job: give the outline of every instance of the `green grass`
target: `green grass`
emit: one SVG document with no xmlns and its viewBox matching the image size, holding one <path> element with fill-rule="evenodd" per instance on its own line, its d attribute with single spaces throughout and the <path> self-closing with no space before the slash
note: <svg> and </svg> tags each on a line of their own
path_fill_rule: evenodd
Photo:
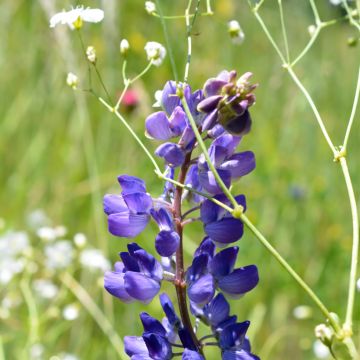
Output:
<svg viewBox="0 0 360 360">
<path fill-rule="evenodd" d="M 90 95 L 80 91 L 74 92 L 64 83 L 68 70 L 78 74 L 84 87 L 87 87 L 87 71 L 76 34 L 64 27 L 55 31 L 48 28 L 48 17 L 40 2 L 14 0 L 0 3 L 0 66 L 0 215 L 11 229 L 26 229 L 26 214 L 40 207 L 57 224 L 65 224 L 71 232 L 85 232 L 93 245 L 103 249 L 114 262 L 117 252 L 124 250 L 127 242 L 107 235 L 105 217 L 102 213 L 101 199 L 104 193 L 119 191 L 116 181 L 117 174 L 126 173 L 145 178 L 152 194 L 160 194 L 161 188 L 149 162 L 118 120 Z M 190 82 L 193 88 L 201 87 L 205 80 L 223 69 L 235 69 L 240 73 L 251 70 L 260 86 L 256 91 L 257 103 L 252 109 L 253 129 L 243 140 L 239 148 L 255 151 L 258 168 L 234 187 L 248 196 L 248 215 L 271 242 L 316 291 L 329 308 L 344 318 L 351 247 L 351 219 L 346 190 L 339 165 L 334 162 L 306 101 L 290 79 L 245 2 L 227 1 L 217 2 L 215 16 L 197 19 L 193 32 L 193 54 L 190 72 Z M 293 307 L 302 304 L 313 306 L 309 299 L 250 233 L 246 232 L 240 243 L 239 264 L 258 264 L 261 280 L 256 290 L 233 304 L 232 310 L 242 319 L 253 320 L 251 335 L 254 353 L 269 354 L 263 359 L 312 359 L 313 328 L 324 320 L 315 307 L 311 319 L 297 320 L 292 316 Z M 347 37 L 355 35 L 355 30 L 343 23 L 323 30 L 314 47 L 295 69 L 313 96 L 336 145 L 341 145 L 351 108 L 359 59 L 359 49 L 347 47 Z M 85 24 L 83 34 L 85 45 L 95 45 L 98 53 L 98 66 L 112 95 L 118 94 L 122 87 L 119 42 L 122 37 L 127 37 L 132 48 L 129 59 L 129 72 L 134 75 L 147 65 L 143 48 L 146 41 L 164 41 L 160 21 L 147 15 L 143 9 L 143 0 L 130 1 L 86 2 L 93 7 L 105 5 L 106 17 L 101 25 Z M 60 351 L 74 352 L 82 359 L 118 358 L 107 338 L 84 308 L 76 325 L 71 326 L 60 319 L 40 327 L 40 338 L 50 355 Z M 119 336 L 141 333 L 137 315 L 143 307 L 137 304 L 124 305 L 116 301 L 111 305 L 110 297 L 99 287 L 94 288 L 91 278 L 83 278 L 82 284 L 92 295 L 97 304 L 105 310 Z M 144 137 L 144 118 L 152 111 L 153 93 L 172 77 L 170 63 L 168 58 L 163 66 L 151 70 L 135 87 L 141 95 L 141 106 L 126 117 L 151 150 L 157 146 Z M 293 0 L 284 4 L 292 57 L 304 47 L 308 39 L 307 26 L 313 23 L 311 10 L 306 3 Z M 12 313 L 11 319 L 0 323 L 3 351 L 5 359 L 23 359 L 21 351 L 28 338 L 28 315 L 25 307 L 21 313 Z M 167 22 L 179 73 L 182 77 L 186 56 L 186 43 L 184 21 Z M 358 144 L 360 140 L 359 122 L 355 121 L 349 143 L 348 159 L 355 190 L 359 191 L 360 167 Z M 281 42 L 280 25 L 276 1 L 268 1 L 261 12 L 276 38 Z M 234 18 L 239 20 L 246 35 L 245 43 L 239 47 L 232 45 L 226 34 L 226 22 Z M 187 234 L 192 243 L 187 250 L 187 262 L 194 244 L 200 243 L 202 235 L 200 227 L 190 225 Z M 153 249 L 154 228 L 139 236 L 139 243 L 147 249 Z M 319 3 L 322 16 L 328 19 L 342 15 L 324 1 Z M 163 9 L 166 14 L 183 12 L 185 1 L 176 5 L 164 0 Z M 355 330 L 359 333 L 360 306 L 357 298 L 355 309 Z M 157 300 L 146 311 L 160 316 Z M 68 6 L 67 1 L 55 1 L 54 12 Z M 295 187 L 304 195 L 297 199 L 290 194 Z M 7 293 L 8 288 L 0 288 L 0 298 Z M 95 89 L 102 91 L 94 76 Z M 209 352 L 208 359 L 218 359 Z M 69 301 L 75 301 L 68 291 Z M 12 287 L 20 286 L 14 280 Z"/>
</svg>

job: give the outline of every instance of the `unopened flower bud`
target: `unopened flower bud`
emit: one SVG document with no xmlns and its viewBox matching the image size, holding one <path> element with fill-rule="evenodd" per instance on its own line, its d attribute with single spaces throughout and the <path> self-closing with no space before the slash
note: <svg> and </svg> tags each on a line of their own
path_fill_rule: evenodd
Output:
<svg viewBox="0 0 360 360">
<path fill-rule="evenodd" d="M 315 327 L 315 336 L 323 343 L 328 346 L 330 346 L 332 342 L 332 337 L 333 339 L 334 334 L 333 330 L 328 326 L 324 324 L 320 324 Z"/>
<path fill-rule="evenodd" d="M 70 72 L 71 73 L 68 73 L 66 81 L 67 85 L 74 89 L 74 91 L 77 87 L 78 83 L 78 77 L 74 74 Z"/>
<path fill-rule="evenodd" d="M 120 43 L 120 52 L 123 56 L 127 56 L 125 55 L 127 54 L 130 47 L 129 43 L 127 39 L 122 39 Z"/>
<path fill-rule="evenodd" d="M 95 64 L 97 59 L 96 54 L 95 48 L 92 46 L 88 46 L 86 50 L 86 54 L 87 58 L 91 63 Z"/>
<path fill-rule="evenodd" d="M 233 20 L 228 23 L 228 33 L 229 33 L 233 43 L 236 44 L 242 44 L 245 38 L 245 35 L 238 21 L 234 20 Z"/>
<path fill-rule="evenodd" d="M 150 1 L 146 1 L 145 4 L 145 9 L 148 14 L 152 14 L 156 12 L 156 6 L 154 2 Z"/>
<path fill-rule="evenodd" d="M 315 25 L 309 25 L 307 29 L 310 36 L 312 37 L 314 35 L 317 28 Z"/>
</svg>

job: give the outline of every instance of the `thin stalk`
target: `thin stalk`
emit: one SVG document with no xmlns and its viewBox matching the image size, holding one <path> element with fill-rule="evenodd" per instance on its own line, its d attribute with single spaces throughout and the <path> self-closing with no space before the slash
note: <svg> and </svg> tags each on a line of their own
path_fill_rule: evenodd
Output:
<svg viewBox="0 0 360 360">
<path fill-rule="evenodd" d="M 348 300 L 344 328 L 345 331 L 349 331 L 350 335 L 352 332 L 352 325 L 353 311 L 355 299 L 356 283 L 356 278 L 358 262 L 359 244 L 359 225 L 357 208 L 356 201 L 351 179 L 348 168 L 346 159 L 344 156 L 340 158 L 341 167 L 345 180 L 351 208 L 352 219 L 353 233 L 353 239 L 350 274 L 349 279 Z"/>
<path fill-rule="evenodd" d="M 236 200 L 224 183 L 221 178 L 211 160 L 206 147 L 205 143 L 203 141 L 193 117 L 188 106 L 186 99 L 182 95 L 181 100 L 187 116 L 190 122 L 192 128 L 194 132 L 198 143 L 204 155 L 208 165 L 214 176 L 217 182 L 235 209 L 238 209 L 240 205 L 238 205 Z"/>
<path fill-rule="evenodd" d="M 354 26 L 360 31 L 360 26 L 359 22 L 354 19 L 352 13 L 352 8 L 351 10 L 347 3 L 347 0 L 342 0 L 342 3 L 349 17 L 349 22 Z"/>
<path fill-rule="evenodd" d="M 323 303 L 313 291 L 305 282 L 288 263 L 268 241 L 264 236 L 252 223 L 245 214 L 242 214 L 240 218 L 244 223 L 251 231 L 261 243 L 281 265 L 292 277 L 309 296 L 313 301 L 319 308 L 324 315 L 326 317 L 336 333 L 340 333 L 341 329 L 338 323 L 334 319 L 331 315 L 330 312 Z"/>
<path fill-rule="evenodd" d="M 359 99 L 360 89 L 360 66 L 358 72 L 357 84 L 351 113 L 347 127 L 345 137 L 343 143 L 342 150 L 346 152 L 347 145 L 352 126 L 356 111 Z"/>
<path fill-rule="evenodd" d="M 98 97 L 98 99 L 110 112 L 116 114 L 114 115 L 120 119 L 120 120 L 140 146 L 148 157 L 154 166 L 155 170 L 157 173 L 161 173 L 161 171 L 156 161 L 144 144 L 140 138 L 139 138 L 135 132 L 127 122 L 123 116 L 113 107 L 106 102 L 105 100 L 100 97 Z"/>
<path fill-rule="evenodd" d="M 315 18 L 315 22 L 318 27 L 321 23 L 321 20 L 319 14 L 319 13 L 314 0 L 309 0 L 310 2 L 311 7 Z"/>
<path fill-rule="evenodd" d="M 168 16 L 164 15 L 161 17 L 165 20 L 174 20 L 185 19 L 186 17 L 186 15 L 172 15 Z M 205 12 L 204 12 L 196 14 L 189 14 L 189 17 L 192 18 L 198 15 L 199 16 L 208 16 L 213 15 L 213 12 L 207 12 L 209 11 Z M 151 14 L 156 17 L 160 18 L 160 15 L 156 13 Z"/>
<path fill-rule="evenodd" d="M 185 64 L 184 82 L 187 83 L 191 59 L 192 49 L 191 29 L 190 24 L 190 19 L 189 14 L 192 2 L 192 0 L 189 0 L 188 5 L 185 11 L 185 16 L 187 32 L 187 45 L 188 43 L 187 49 L 188 47 L 186 66 Z"/>
<path fill-rule="evenodd" d="M 144 75 L 146 74 L 153 64 L 153 60 L 151 60 L 142 72 L 137 75 L 137 76 L 130 80 L 129 81 L 131 84 L 138 80 L 139 79 Z"/>
<path fill-rule="evenodd" d="M 288 40 L 285 22 L 284 17 L 282 2 L 282 0 L 278 0 L 279 11 L 280 15 L 281 25 L 284 43 L 287 62 L 288 63 L 290 63 L 290 54 L 289 49 Z"/>
<path fill-rule="evenodd" d="M 287 69 L 287 70 L 290 75 L 291 76 L 295 83 L 303 93 L 307 100 L 312 110 L 319 125 L 323 135 L 330 148 L 333 153 L 334 157 L 337 155 L 337 151 L 333 144 L 331 139 L 328 133 L 317 108 L 309 93 L 297 76 L 291 67 L 290 66 L 285 68 Z"/>
<path fill-rule="evenodd" d="M 0 335 L 0 360 L 6 360 L 4 349 L 2 338 Z"/>
<path fill-rule="evenodd" d="M 124 359 L 128 357 L 123 351 L 124 345 L 121 339 L 115 331 L 109 320 L 84 288 L 76 280 L 70 273 L 64 272 L 60 277 L 60 279 L 67 288 L 71 291 L 84 307 L 92 317 L 109 340 L 120 359 Z"/>
<path fill-rule="evenodd" d="M 206 4 L 207 14 L 209 15 L 213 15 L 213 12 L 211 8 L 210 0 L 206 0 Z"/>
<path fill-rule="evenodd" d="M 178 79 L 178 75 L 174 58 L 172 50 L 171 41 L 170 41 L 166 23 L 162 14 L 162 13 L 159 0 L 155 0 L 156 2 L 156 6 L 158 10 L 160 19 L 164 34 L 166 46 L 167 48 L 174 77 L 174 79 L 177 83 Z"/>
</svg>

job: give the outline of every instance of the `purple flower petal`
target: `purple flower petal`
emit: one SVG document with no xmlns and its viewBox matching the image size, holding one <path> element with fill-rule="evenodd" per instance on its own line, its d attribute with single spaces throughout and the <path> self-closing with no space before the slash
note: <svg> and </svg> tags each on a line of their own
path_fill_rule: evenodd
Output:
<svg viewBox="0 0 360 360">
<path fill-rule="evenodd" d="M 228 157 L 232 155 L 237 147 L 241 140 L 241 138 L 242 137 L 229 134 L 224 134 L 218 137 L 213 141 L 212 146 L 216 147 L 220 146 L 226 149 L 227 151 L 226 156 Z"/>
<path fill-rule="evenodd" d="M 194 258 L 197 257 L 202 254 L 207 254 L 211 259 L 214 255 L 215 251 L 215 246 L 213 242 L 210 238 L 206 237 L 205 237 L 196 250 L 194 254 Z"/>
<path fill-rule="evenodd" d="M 155 154 L 165 159 L 166 163 L 175 167 L 179 166 L 183 163 L 185 158 L 185 154 L 184 152 L 178 144 L 172 143 L 165 143 L 161 145 L 155 150 Z"/>
<path fill-rule="evenodd" d="M 227 84 L 228 80 L 228 79 L 211 78 L 207 80 L 204 85 L 204 90 L 205 96 L 211 96 L 216 95 L 220 93 L 223 86 Z"/>
<path fill-rule="evenodd" d="M 240 136 L 247 134 L 250 130 L 252 121 L 251 120 L 250 114 L 248 110 L 247 110 L 241 115 L 231 119 L 227 119 L 226 117 L 219 116 L 219 123 L 224 126 L 225 129 L 232 134 L 234 134 Z"/>
<path fill-rule="evenodd" d="M 201 170 L 200 172 L 199 170 L 199 181 L 201 185 L 205 190 L 211 194 L 219 194 L 223 192 L 221 188 L 218 184 L 212 171 L 205 171 Z M 229 188 L 231 184 L 231 172 L 226 170 L 217 169 L 219 175 L 222 180 L 226 186 L 227 187 Z"/>
<path fill-rule="evenodd" d="M 222 356 L 222 360 L 260 360 L 260 358 L 255 355 L 248 352 L 244 350 L 240 350 L 234 351 L 228 350 L 224 352 Z"/>
<path fill-rule="evenodd" d="M 132 176 L 128 175 L 122 175 L 118 177 L 118 180 L 122 188 L 122 195 L 139 192 L 146 192 L 146 188 L 145 183 L 142 179 Z"/>
<path fill-rule="evenodd" d="M 213 259 L 209 263 L 209 270 L 217 280 L 231 273 L 235 264 L 239 248 L 237 247 L 230 247 L 221 251 L 215 255 Z"/>
<path fill-rule="evenodd" d="M 220 335 L 219 341 L 221 349 L 225 350 L 229 350 L 235 347 L 237 351 L 237 349 L 241 350 L 242 345 L 244 341 L 246 333 L 250 324 L 249 320 L 243 322 L 230 325 L 224 328 Z"/>
<path fill-rule="evenodd" d="M 160 289 L 160 284 L 156 281 L 140 273 L 128 271 L 124 276 L 124 280 L 125 288 L 128 294 L 134 298 L 145 303 L 150 302 L 156 295 Z"/>
<path fill-rule="evenodd" d="M 150 216 L 146 214 L 132 214 L 123 212 L 125 213 L 110 214 L 108 218 L 108 228 L 110 233 L 116 236 L 130 238 L 132 238 L 140 234 L 145 228 L 150 219 Z"/>
<path fill-rule="evenodd" d="M 218 243 L 228 244 L 234 242 L 238 240 L 242 237 L 243 233 L 243 224 L 240 220 L 233 218 L 223 218 L 223 219 L 215 222 L 209 223 L 205 225 L 205 231 L 208 236 L 214 241 Z"/>
<path fill-rule="evenodd" d="M 198 104 L 197 109 L 200 113 L 201 112 L 209 113 L 216 109 L 219 102 L 223 97 L 220 95 L 214 95 L 208 97 L 203 100 Z"/>
<path fill-rule="evenodd" d="M 173 135 L 173 134 L 170 128 L 170 124 L 166 114 L 162 111 L 158 112 L 156 112 L 147 117 L 145 124 L 147 134 L 151 137 L 158 140 L 166 140 L 170 139 Z"/>
<path fill-rule="evenodd" d="M 171 347 L 168 341 L 162 336 L 153 333 L 149 333 L 149 334 L 146 333 L 142 335 L 145 342 L 151 359 L 166 360 L 168 360 L 172 358 L 172 354 Z"/>
<path fill-rule="evenodd" d="M 223 294 L 219 293 L 211 302 L 206 305 L 205 306 L 203 310 L 205 315 L 212 327 L 217 327 L 217 325 L 227 319 L 229 315 L 230 307 Z"/>
<path fill-rule="evenodd" d="M 133 256 L 137 261 L 138 265 L 140 269 L 140 272 L 147 276 L 148 276 L 157 281 L 161 281 L 162 279 L 163 272 L 161 264 L 150 254 L 143 249 L 139 248 L 141 249 L 135 251 Z"/>
<path fill-rule="evenodd" d="M 250 265 L 235 270 L 230 274 L 224 277 L 218 281 L 218 285 L 220 289 L 224 292 L 234 296 L 242 295 L 251 290 L 257 285 L 259 281 L 259 277 L 257 267 L 254 265 Z"/>
<path fill-rule="evenodd" d="M 145 343 L 142 337 L 132 336 L 125 336 L 124 339 L 124 346 L 126 354 L 130 356 L 137 355 L 148 355 L 148 351 Z"/>
<path fill-rule="evenodd" d="M 182 360 L 204 360 L 204 357 L 200 354 L 198 352 L 187 349 L 185 349 L 182 355 Z"/>
<path fill-rule="evenodd" d="M 108 215 L 115 213 L 125 212 L 129 211 L 128 210 L 127 206 L 122 196 L 120 195 L 110 194 L 108 194 L 104 196 L 103 201 L 104 212 Z"/>
<path fill-rule="evenodd" d="M 192 301 L 197 304 L 205 304 L 211 300 L 213 298 L 215 290 L 214 282 L 213 278 L 211 274 L 208 274 L 201 277 L 196 281 L 189 286 L 188 291 L 188 295 L 191 301 Z"/>
<path fill-rule="evenodd" d="M 214 110 L 204 118 L 202 126 L 202 131 L 205 131 L 211 129 L 215 124 L 218 118 L 218 112 L 216 108 L 215 110 Z"/>
<path fill-rule="evenodd" d="M 176 96 L 176 92 L 177 90 L 175 81 L 168 81 L 165 85 L 163 90 L 162 93 L 162 98 L 161 102 L 163 107 L 168 115 L 169 115 L 174 111 L 175 107 L 179 105 L 180 104 L 180 100 L 178 96 Z"/>
<path fill-rule="evenodd" d="M 172 113 L 170 119 L 169 118 L 170 127 L 172 134 L 172 136 L 180 136 L 184 130 L 186 125 L 186 120 L 187 118 L 185 113 L 180 106 L 177 106 Z M 164 139 L 162 140 L 166 140 L 168 139 Z"/>
<path fill-rule="evenodd" d="M 256 166 L 254 153 L 250 151 L 239 153 L 233 155 L 219 167 L 222 169 L 227 170 L 231 172 L 231 177 L 236 178 L 244 176 L 252 171 Z"/>
<path fill-rule="evenodd" d="M 158 234 L 155 241 L 155 246 L 157 251 L 161 256 L 168 257 L 175 253 L 178 248 L 180 242 L 180 238 L 177 232 L 170 230 L 163 230 L 158 233 Z"/>
<path fill-rule="evenodd" d="M 169 212 L 165 208 L 161 208 L 158 210 L 153 209 L 149 212 L 159 227 L 160 230 L 173 230 L 174 228 L 173 220 Z"/>
<path fill-rule="evenodd" d="M 112 295 L 118 298 L 122 301 L 126 303 L 130 303 L 134 301 L 134 298 L 130 296 L 126 290 L 125 291 L 124 278 L 124 273 L 113 272 L 111 271 L 106 271 L 104 277 L 104 286 L 107 291 Z"/>
<path fill-rule="evenodd" d="M 140 313 L 140 318 L 143 325 L 144 331 L 144 332 L 157 334 L 165 337 L 166 336 L 166 332 L 164 328 L 160 322 L 145 312 Z"/>
<path fill-rule="evenodd" d="M 131 212 L 135 214 L 149 214 L 150 210 L 153 206 L 152 200 L 151 196 L 146 193 L 140 192 L 136 193 L 133 193 L 124 195 L 124 200 L 126 203 L 130 212 Z"/>
</svg>

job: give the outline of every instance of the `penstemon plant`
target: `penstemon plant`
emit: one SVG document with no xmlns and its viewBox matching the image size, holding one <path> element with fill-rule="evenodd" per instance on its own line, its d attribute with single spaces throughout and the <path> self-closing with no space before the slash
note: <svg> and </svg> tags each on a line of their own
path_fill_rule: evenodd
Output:
<svg viewBox="0 0 360 360">
<path fill-rule="evenodd" d="M 308 295 L 324 316 L 325 322 L 315 327 L 315 335 L 327 347 L 335 359 L 360 359 L 353 338 L 353 323 L 359 242 L 358 215 L 354 192 L 347 164 L 347 145 L 355 116 L 360 90 L 360 68 L 352 110 L 342 145 L 335 146 L 314 101 L 293 68 L 306 56 L 322 29 L 346 20 L 360 31 L 360 1 L 352 2 L 340 1 L 346 14 L 341 18 L 322 22 L 314 0 L 309 0 L 315 23 L 311 28 L 311 39 L 297 57 L 291 58 L 282 0 L 277 1 L 283 37 L 284 52 L 260 15 L 260 10 L 266 1 L 248 1 L 252 11 L 270 42 L 279 56 L 283 67 L 306 98 L 333 156 L 334 161 L 340 164 L 349 198 L 353 227 L 353 241 L 346 313 L 344 322 L 324 304 L 312 289 L 271 244 L 246 215 L 246 200 L 243 194 L 233 194 L 232 183 L 255 169 L 255 157 L 252 151 L 236 152 L 242 138 L 250 133 L 252 121 L 249 110 L 255 102 L 256 85 L 250 81 L 252 74 L 248 71 L 239 76 L 235 70 L 225 70 L 207 80 L 201 89 L 193 91 L 188 82 L 192 51 L 192 28 L 198 16 L 214 16 L 210 1 L 206 1 L 201 11 L 201 1 L 189 1 L 183 15 L 163 15 L 159 2 L 145 2 L 146 12 L 162 21 L 167 48 L 157 42 L 148 42 L 145 47 L 149 63 L 134 79 L 127 76 L 127 64 L 130 46 L 126 38 L 120 42 L 120 52 L 123 57 L 122 75 L 124 87 L 119 97 L 114 102 L 98 70 L 96 52 L 93 46 L 85 48 L 82 36 L 83 22 L 101 22 L 104 16 L 103 10 L 79 7 L 53 16 L 50 21 L 50 27 L 65 23 L 78 33 L 83 52 L 89 67 L 89 88 L 84 90 L 92 94 L 109 111 L 119 119 L 142 149 L 154 168 L 154 173 L 164 184 L 161 196 L 153 196 L 147 193 L 145 180 L 124 173 L 118 177 L 122 193 L 104 195 L 104 210 L 107 216 L 109 232 L 115 236 L 132 239 L 144 231 L 151 220 L 160 228 L 154 244 L 158 259 L 135 242 L 130 242 L 127 247 L 128 251 L 119 253 L 121 260 L 114 265 L 114 270 L 105 273 L 104 288 L 112 295 L 126 303 L 137 301 L 147 304 L 158 296 L 165 316 L 161 322 L 144 311 L 139 315 L 144 330 L 141 336 L 126 336 L 124 340 L 125 353 L 133 360 L 170 359 L 177 357 L 187 360 L 206 359 L 206 346 L 217 346 L 224 360 L 260 359 L 252 351 L 246 333 L 251 323 L 231 314 L 228 298 L 237 299 L 256 287 L 260 280 L 256 264 L 235 268 L 239 247 L 232 245 L 242 238 L 246 226 L 292 278 Z M 119 110 L 132 85 L 153 67 L 160 66 L 167 55 L 170 59 L 175 80 L 169 80 L 156 96 L 158 111 L 151 114 L 145 119 L 145 132 L 148 138 L 159 143 L 154 156 Z M 186 25 L 188 54 L 183 79 L 179 81 L 167 28 L 167 20 L 183 19 Z M 200 222 L 204 232 L 196 240 L 197 246 L 190 263 L 186 264 L 184 253 L 184 232 L 194 222 Z M 244 36 L 237 21 L 230 21 L 229 33 L 235 43 L 242 43 Z M 106 97 L 99 96 L 91 86 L 91 72 L 96 74 Z M 67 80 L 68 85 L 75 89 L 80 86 L 77 76 L 69 72 Z M 161 292 L 161 284 L 166 281 L 173 286 L 173 294 Z M 200 323 L 210 328 L 205 335 L 199 335 Z M 175 293 L 178 311 L 170 299 Z M 160 167 L 158 157 L 165 165 Z"/>
</svg>

